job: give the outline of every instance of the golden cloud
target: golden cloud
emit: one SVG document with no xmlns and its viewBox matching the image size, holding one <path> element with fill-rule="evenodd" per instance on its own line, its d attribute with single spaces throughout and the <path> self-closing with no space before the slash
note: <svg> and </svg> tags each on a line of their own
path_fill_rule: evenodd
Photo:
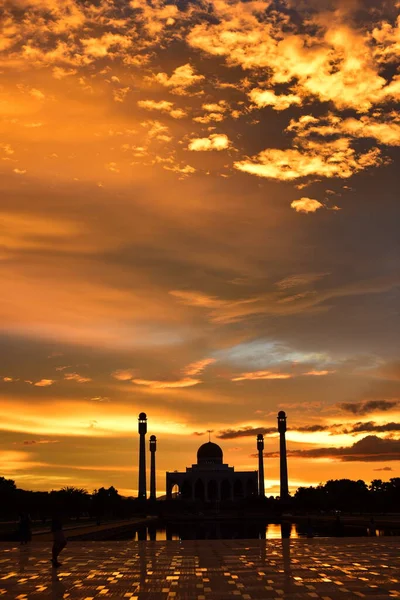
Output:
<svg viewBox="0 0 400 600">
<path fill-rule="evenodd" d="M 302 105 L 302 98 L 299 96 L 294 94 L 280 95 L 276 95 L 273 90 L 253 89 L 249 94 L 250 100 L 259 108 L 270 106 L 279 111 L 285 110 L 293 105 Z"/>
<path fill-rule="evenodd" d="M 165 73 L 161 72 L 153 75 L 152 79 L 167 88 L 171 88 L 174 93 L 181 95 L 187 94 L 187 88 L 199 83 L 204 80 L 204 76 L 196 73 L 193 67 L 188 63 L 175 69 L 170 77 Z"/>
<path fill-rule="evenodd" d="M 384 102 L 397 93 L 380 73 L 379 62 L 379 51 L 371 45 L 369 35 L 352 28 L 340 18 L 340 12 L 317 12 L 312 16 L 308 16 L 308 25 L 313 24 L 318 32 L 313 35 L 297 32 L 288 26 L 288 18 L 282 13 L 275 19 L 261 19 L 260 15 L 265 13 L 265 4 L 254 2 L 235 4 L 222 0 L 211 7 L 218 21 L 214 23 L 200 23 L 194 26 L 187 36 L 189 45 L 212 55 L 224 57 L 229 65 L 238 65 L 247 70 L 265 69 L 271 72 L 270 83 L 274 85 L 285 83 L 294 86 L 295 93 L 289 102 L 297 103 L 306 97 L 316 97 L 323 101 L 332 101 L 338 109 L 352 108 L 360 112 L 368 111 L 373 105 Z M 385 28 L 374 32 L 375 45 L 390 47 L 389 53 L 395 49 L 392 40 L 396 38 L 397 30 Z M 266 100 L 270 104 L 283 110 L 284 102 L 272 90 L 272 95 L 266 93 Z"/>
<path fill-rule="evenodd" d="M 291 203 L 291 207 L 295 209 L 296 212 L 313 213 L 324 205 L 318 201 L 307 197 L 302 197 L 301 199 L 295 200 Z"/>
<path fill-rule="evenodd" d="M 188 377 L 182 379 L 174 381 L 144 380 L 146 379 L 133 379 L 132 382 L 137 385 L 159 390 L 163 389 L 182 388 L 191 387 L 200 384 L 201 380 Z"/>
<path fill-rule="evenodd" d="M 265 371 L 261 370 L 263 371 L 249 372 L 243 373 L 239 376 L 233 378 L 230 380 L 235 382 L 249 380 L 282 380 L 289 379 L 293 377 L 293 375 L 288 373 L 282 373 L 269 371 Z"/>
<path fill-rule="evenodd" d="M 198 375 L 199 374 L 203 372 L 206 367 L 216 362 L 216 359 L 211 358 L 208 358 L 192 363 L 186 367 L 185 367 L 184 371 L 185 375 L 190 376 Z"/>
<path fill-rule="evenodd" d="M 112 373 L 112 377 L 120 381 L 127 381 L 131 380 L 134 376 L 135 372 L 131 369 L 118 369 Z"/>
<path fill-rule="evenodd" d="M 307 138 L 313 135 L 328 137 L 331 136 L 348 136 L 351 138 L 372 138 L 385 145 L 396 146 L 400 146 L 400 119 L 398 114 L 394 110 L 390 113 L 375 113 L 374 116 L 363 116 L 359 119 L 352 117 L 344 119 L 336 115 L 330 114 L 324 117 L 316 118 L 310 115 L 303 115 L 298 121 L 292 119 L 286 131 L 295 132 L 297 139 L 301 145 L 303 138 Z"/>
<path fill-rule="evenodd" d="M 204 124 L 208 124 L 214 122 L 220 122 L 224 120 L 224 115 L 220 112 L 210 112 L 201 116 L 195 117 L 194 116 L 193 121 Z"/>
<path fill-rule="evenodd" d="M 337 371 L 333 370 L 312 370 L 302 374 L 305 376 L 324 376 L 335 373 Z"/>
<path fill-rule="evenodd" d="M 142 100 L 137 102 L 137 105 L 141 108 L 151 111 L 158 111 L 166 113 L 175 119 L 179 119 L 184 118 L 187 114 L 184 109 L 179 108 L 175 108 L 173 103 L 165 100 L 158 101 L 150 100 Z"/>
<path fill-rule="evenodd" d="M 295 149 L 288 149 L 284 150 L 273 148 L 268 148 L 254 157 L 235 162 L 234 167 L 240 171 L 252 174 L 260 177 L 285 181 L 291 181 L 305 177 L 316 176 L 330 178 L 334 177 L 343 178 L 349 178 L 355 173 L 371 166 L 381 165 L 380 150 L 375 148 L 364 153 L 358 153 L 351 147 L 350 142 L 347 138 L 340 138 L 329 142 L 314 142 L 306 140 L 301 150 Z"/>
<path fill-rule="evenodd" d="M 39 387 L 48 387 L 54 384 L 55 382 L 54 380 L 50 379 L 41 379 L 33 384 L 34 386 Z"/>
<path fill-rule="evenodd" d="M 205 138 L 195 138 L 191 140 L 187 148 L 192 151 L 211 151 L 215 150 L 220 151 L 229 148 L 230 144 L 230 140 L 226 134 L 212 134 Z"/>
<path fill-rule="evenodd" d="M 90 57 L 99 58 L 106 57 L 111 48 L 122 48 L 126 49 L 130 47 L 133 41 L 127 36 L 121 35 L 119 34 L 107 33 L 98 38 L 89 38 L 81 40 L 84 48 L 84 53 Z"/>
<path fill-rule="evenodd" d="M 81 376 L 80 374 L 76 373 L 65 373 L 64 375 L 64 379 L 68 381 L 74 381 L 78 383 L 86 383 L 92 381 L 92 379 L 88 377 Z"/>
</svg>

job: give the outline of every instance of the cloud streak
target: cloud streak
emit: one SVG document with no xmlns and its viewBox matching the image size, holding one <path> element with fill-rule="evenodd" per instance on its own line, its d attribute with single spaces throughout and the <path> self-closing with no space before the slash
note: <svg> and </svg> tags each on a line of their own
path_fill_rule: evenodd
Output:
<svg viewBox="0 0 400 600">
<path fill-rule="evenodd" d="M 396 461 L 400 460 L 400 440 L 386 439 L 381 438 L 371 434 L 356 442 L 352 446 L 338 448 L 334 447 L 324 447 L 301 450 L 288 450 L 288 456 L 299 458 L 306 458 L 310 459 L 327 458 L 344 462 L 377 462 Z M 276 456 L 276 453 L 265 453 L 264 456 L 269 457 Z"/>
</svg>

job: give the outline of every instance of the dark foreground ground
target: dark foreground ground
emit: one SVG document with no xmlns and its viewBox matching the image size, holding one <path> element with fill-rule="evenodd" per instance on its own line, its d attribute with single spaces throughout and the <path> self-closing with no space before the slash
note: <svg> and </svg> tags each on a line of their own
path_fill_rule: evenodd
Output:
<svg viewBox="0 0 400 600">
<path fill-rule="evenodd" d="M 26 547 L 3 543 L 0 547 L 0 597 L 5 599 L 28 600 L 34 599 L 43 600 L 114 598 L 136 600 L 223 600 L 227 599 L 250 600 L 274 599 L 309 600 L 313 598 L 324 600 L 343 600 L 361 598 L 387 599 L 400 597 L 400 537 L 391 538 L 286 540 L 214 540 L 151 542 L 70 542 L 62 555 L 63 566 L 56 571 L 50 566 L 50 544 L 35 542 Z"/>
</svg>

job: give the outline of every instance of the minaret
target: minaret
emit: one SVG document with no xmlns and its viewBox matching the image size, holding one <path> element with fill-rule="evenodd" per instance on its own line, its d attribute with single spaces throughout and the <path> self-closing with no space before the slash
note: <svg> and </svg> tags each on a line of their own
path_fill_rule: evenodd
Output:
<svg viewBox="0 0 400 600">
<path fill-rule="evenodd" d="M 259 497 L 265 497 L 264 473 L 264 462 L 263 458 L 264 442 L 264 438 L 262 434 L 257 435 L 257 445 L 259 461 L 258 475 L 259 477 Z"/>
<path fill-rule="evenodd" d="M 156 436 L 151 434 L 150 439 L 150 454 L 151 458 L 150 473 L 150 500 L 156 500 L 156 466 L 155 462 L 156 444 Z"/>
<path fill-rule="evenodd" d="M 280 436 L 280 496 L 281 500 L 287 500 L 289 496 L 288 481 L 287 459 L 285 434 L 286 432 L 286 415 L 284 411 L 280 411 L 278 414 L 278 429 Z"/>
<path fill-rule="evenodd" d="M 140 436 L 139 451 L 139 474 L 138 495 L 138 499 L 146 500 L 146 465 L 145 442 L 145 436 L 147 432 L 147 417 L 145 413 L 140 413 L 138 420 L 138 431 Z"/>
</svg>

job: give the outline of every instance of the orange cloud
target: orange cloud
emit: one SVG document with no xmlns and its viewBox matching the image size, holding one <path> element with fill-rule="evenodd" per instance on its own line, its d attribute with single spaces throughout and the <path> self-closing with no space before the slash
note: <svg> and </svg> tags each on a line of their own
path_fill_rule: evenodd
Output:
<svg viewBox="0 0 400 600">
<path fill-rule="evenodd" d="M 252 372 L 242 373 L 240 376 L 232 378 L 231 381 L 238 382 L 236 381 L 255 380 L 278 380 L 289 379 L 293 377 L 293 374 L 283 373 L 277 373 L 269 371 L 258 371 Z"/>
<path fill-rule="evenodd" d="M 141 379 L 133 379 L 132 382 L 137 385 L 148 387 L 154 389 L 161 389 L 182 388 L 191 387 L 200 384 L 202 380 L 187 377 L 180 380 L 172 381 L 147 380 Z"/>
<path fill-rule="evenodd" d="M 130 369 L 120 369 L 113 372 L 112 375 L 114 378 L 120 381 L 127 381 L 131 380 L 134 376 L 134 371 Z"/>
<path fill-rule="evenodd" d="M 320 208 L 323 207 L 323 204 L 316 200 L 305 197 L 300 198 L 302 199 L 292 201 L 291 206 L 296 212 L 313 213 Z"/>
<path fill-rule="evenodd" d="M 292 120 L 287 128 L 287 131 L 295 132 L 297 137 L 296 140 L 301 144 L 303 138 L 307 138 L 313 135 L 322 136 L 335 136 L 340 135 L 352 138 L 369 138 L 374 139 L 382 144 L 392 146 L 400 146 L 400 119 L 397 113 L 394 111 L 390 113 L 382 113 L 376 112 L 373 117 L 364 115 L 358 119 L 351 117 L 344 119 L 333 114 L 318 119 L 310 115 L 304 115 L 297 120 Z"/>
<path fill-rule="evenodd" d="M 253 158 L 241 160 L 234 163 L 234 167 L 241 171 L 261 177 L 285 181 L 292 181 L 300 178 L 316 176 L 330 178 L 334 177 L 343 178 L 349 178 L 355 173 L 372 166 L 381 165 L 380 150 L 376 148 L 364 153 L 358 153 L 351 147 L 350 142 L 347 138 L 340 138 L 336 140 L 320 142 L 305 141 L 301 150 L 295 149 L 288 149 L 284 150 L 273 148 L 266 149 Z"/>
<path fill-rule="evenodd" d="M 185 375 L 190 376 L 197 375 L 203 372 L 206 367 L 216 362 L 216 359 L 211 358 L 207 358 L 196 362 L 192 363 L 186 367 L 185 367 L 184 371 Z"/>
<path fill-rule="evenodd" d="M 34 386 L 39 387 L 47 387 L 52 385 L 56 382 L 54 380 L 48 379 L 41 379 L 33 384 Z"/>
<path fill-rule="evenodd" d="M 187 88 L 191 87 L 196 84 L 204 80 L 204 76 L 196 73 L 193 67 L 188 63 L 175 69 L 170 77 L 165 73 L 161 72 L 153 75 L 152 79 L 165 87 L 172 89 L 173 93 L 181 95 L 187 94 L 188 92 Z"/>
<path fill-rule="evenodd" d="M 333 370 L 312 370 L 303 374 L 303 375 L 308 376 L 323 376 L 335 373 L 337 371 Z"/>
<path fill-rule="evenodd" d="M 68 381 L 74 381 L 78 383 L 86 383 L 92 381 L 92 379 L 87 377 L 84 377 L 77 373 L 65 373 L 64 375 L 64 379 Z"/>
<path fill-rule="evenodd" d="M 107 56 L 111 48 L 122 48 L 126 49 L 130 47 L 133 41 L 127 36 L 111 33 L 107 33 L 98 38 L 93 37 L 81 40 L 84 48 L 84 53 L 90 57 L 99 58 Z"/>
<path fill-rule="evenodd" d="M 258 2 L 234 4 L 222 0 L 212 6 L 216 22 L 199 23 L 193 27 L 187 38 L 190 45 L 209 54 L 225 58 L 228 65 L 240 65 L 243 69 L 255 71 L 261 69 L 271 73 L 270 84 L 275 85 L 285 83 L 291 85 L 300 101 L 310 96 L 316 97 L 323 101 L 332 101 L 339 109 L 352 108 L 360 112 L 367 111 L 374 105 L 389 99 L 390 94 L 399 93 L 394 88 L 390 89 L 386 79 L 381 75 L 375 58 L 377 51 L 369 42 L 369 36 L 352 29 L 346 22 L 347 14 L 330 11 L 320 12 L 308 17 L 308 23 L 315 26 L 317 32 L 313 35 L 289 29 L 287 16 L 281 13 L 277 19 L 259 18 L 266 6 Z M 389 42 L 394 32 L 375 30 L 375 42 L 386 43 L 393 49 L 393 44 Z M 267 95 L 267 100 L 277 107 L 281 101 Z"/>
<path fill-rule="evenodd" d="M 179 119 L 183 118 L 187 115 L 186 111 L 180 108 L 174 108 L 174 103 L 164 100 L 159 101 L 149 100 L 142 100 L 137 102 L 137 105 L 141 108 L 151 111 L 158 111 L 166 113 L 175 119 Z"/>
<path fill-rule="evenodd" d="M 302 100 L 300 96 L 294 94 L 280 95 L 276 95 L 273 90 L 253 89 L 249 94 L 250 100 L 259 108 L 270 106 L 279 111 L 285 110 L 293 105 L 302 105 Z"/>
<path fill-rule="evenodd" d="M 219 151 L 227 149 L 230 145 L 230 140 L 226 134 L 212 134 L 205 138 L 195 138 L 191 140 L 187 148 L 192 151 L 211 151 L 215 150 Z"/>
</svg>

